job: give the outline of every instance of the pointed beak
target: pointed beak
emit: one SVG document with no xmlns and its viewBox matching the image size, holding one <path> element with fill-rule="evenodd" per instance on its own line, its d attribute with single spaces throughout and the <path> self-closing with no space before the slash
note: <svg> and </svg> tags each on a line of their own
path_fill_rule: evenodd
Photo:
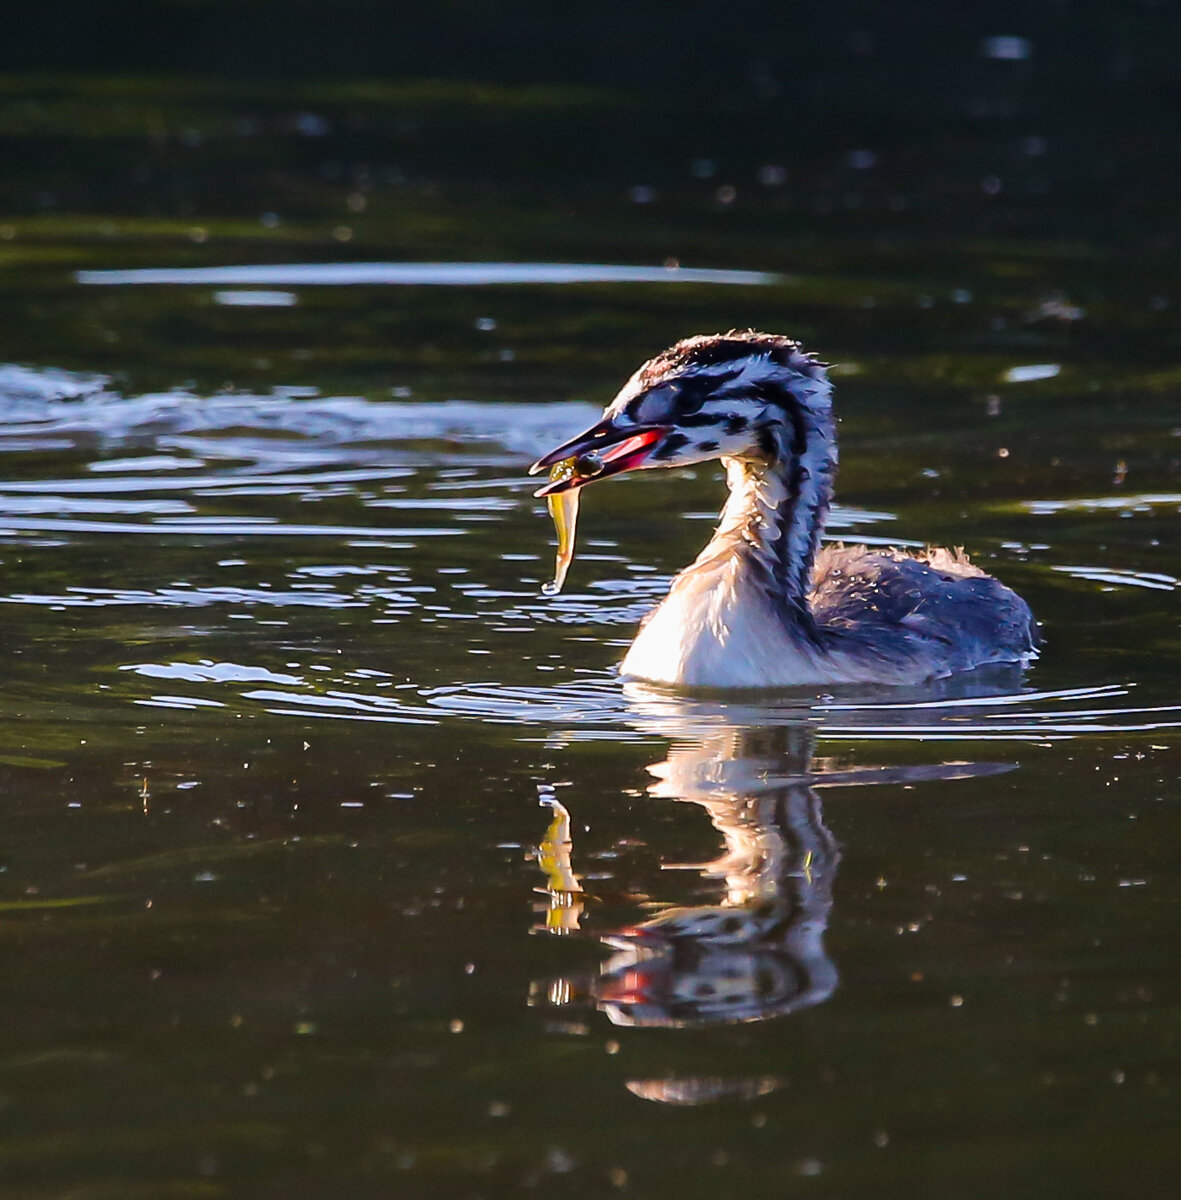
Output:
<svg viewBox="0 0 1181 1200">
<path fill-rule="evenodd" d="M 670 430 L 664 426 L 629 426 L 621 429 L 607 417 L 594 426 L 552 450 L 532 465 L 529 474 L 536 474 L 570 457 L 580 460 L 572 474 L 567 478 L 549 482 L 533 494 L 540 497 L 558 494 L 641 466 Z"/>
</svg>

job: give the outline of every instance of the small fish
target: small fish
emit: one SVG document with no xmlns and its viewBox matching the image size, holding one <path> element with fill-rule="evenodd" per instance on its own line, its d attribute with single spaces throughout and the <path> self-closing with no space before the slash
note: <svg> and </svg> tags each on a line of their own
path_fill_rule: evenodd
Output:
<svg viewBox="0 0 1181 1200">
<path fill-rule="evenodd" d="M 547 497 L 547 505 L 557 533 L 558 545 L 554 579 L 544 584 L 542 588 L 543 595 L 552 596 L 560 592 L 573 559 L 579 502 L 580 489 L 572 489 Z M 549 476 L 552 482 L 565 480 L 581 473 L 577 457 L 572 457 L 554 464 Z"/>
</svg>

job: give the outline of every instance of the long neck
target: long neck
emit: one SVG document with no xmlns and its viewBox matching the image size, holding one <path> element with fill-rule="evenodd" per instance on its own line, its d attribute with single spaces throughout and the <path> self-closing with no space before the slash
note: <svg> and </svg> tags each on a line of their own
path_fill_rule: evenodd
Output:
<svg viewBox="0 0 1181 1200">
<path fill-rule="evenodd" d="M 715 540 L 741 540 L 744 550 L 761 567 L 771 589 L 784 601 L 789 615 L 810 627 L 811 617 L 808 603 L 814 559 L 831 502 L 837 458 L 835 435 L 830 409 L 800 411 L 793 427 L 779 427 L 768 441 L 770 453 L 760 459 L 725 459 L 730 493 Z"/>
</svg>

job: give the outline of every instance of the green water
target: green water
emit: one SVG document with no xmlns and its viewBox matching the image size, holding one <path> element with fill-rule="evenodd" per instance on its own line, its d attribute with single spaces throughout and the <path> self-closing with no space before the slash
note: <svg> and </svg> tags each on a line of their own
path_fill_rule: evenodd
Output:
<svg viewBox="0 0 1181 1200">
<path fill-rule="evenodd" d="M 1091 168 L 1021 141 L 1044 131 L 1009 114 L 977 137 L 941 115 L 917 143 L 943 152 L 940 170 L 897 156 L 850 166 L 864 127 L 803 168 L 746 129 L 726 158 L 726 116 L 578 84 L 254 83 L 21 75 L 1 85 L 0 131 L 12 165 L 0 187 L 0 593 L 5 651 L 0 746 L 0 1171 L 16 1197 L 592 1196 L 1059 1197 L 1174 1194 L 1179 1075 L 1178 581 L 1181 576 L 1176 261 L 1158 181 L 1126 228 L 1071 187 Z M 567 590 L 551 601 L 552 528 L 524 473 L 531 459 L 584 426 L 638 363 L 681 335 L 749 325 L 795 334 L 836 364 L 843 457 L 832 536 L 960 545 L 1028 598 L 1043 625 L 1044 657 L 1028 672 L 909 691 L 693 700 L 622 687 L 612 673 L 638 619 L 706 538 L 724 491 L 717 469 L 647 474 L 588 489 Z M 369 284 L 81 283 L 78 271 L 370 262 L 597 263 L 659 267 L 672 258 L 684 267 L 768 272 L 762 283 Z M 739 915 L 728 941 L 694 937 L 695 926 Z M 1000 104 L 1016 76 L 966 82 Z M 280 292 L 261 305 L 224 302 L 241 291 Z"/>
</svg>

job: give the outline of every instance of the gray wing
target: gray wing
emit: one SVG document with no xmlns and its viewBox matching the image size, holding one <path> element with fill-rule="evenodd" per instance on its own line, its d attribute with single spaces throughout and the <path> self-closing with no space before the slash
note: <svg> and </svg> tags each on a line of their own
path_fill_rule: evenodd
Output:
<svg viewBox="0 0 1181 1200">
<path fill-rule="evenodd" d="M 946 674 L 992 663 L 1027 661 L 1037 655 L 1037 630 L 1029 606 L 1016 593 L 972 564 L 962 552 L 936 549 L 911 554 L 892 548 L 881 550 L 858 547 L 825 546 L 818 555 L 813 579 L 812 610 L 820 633 L 846 646 L 855 641 L 859 650 L 886 659 L 929 657 L 933 674 Z"/>
</svg>

